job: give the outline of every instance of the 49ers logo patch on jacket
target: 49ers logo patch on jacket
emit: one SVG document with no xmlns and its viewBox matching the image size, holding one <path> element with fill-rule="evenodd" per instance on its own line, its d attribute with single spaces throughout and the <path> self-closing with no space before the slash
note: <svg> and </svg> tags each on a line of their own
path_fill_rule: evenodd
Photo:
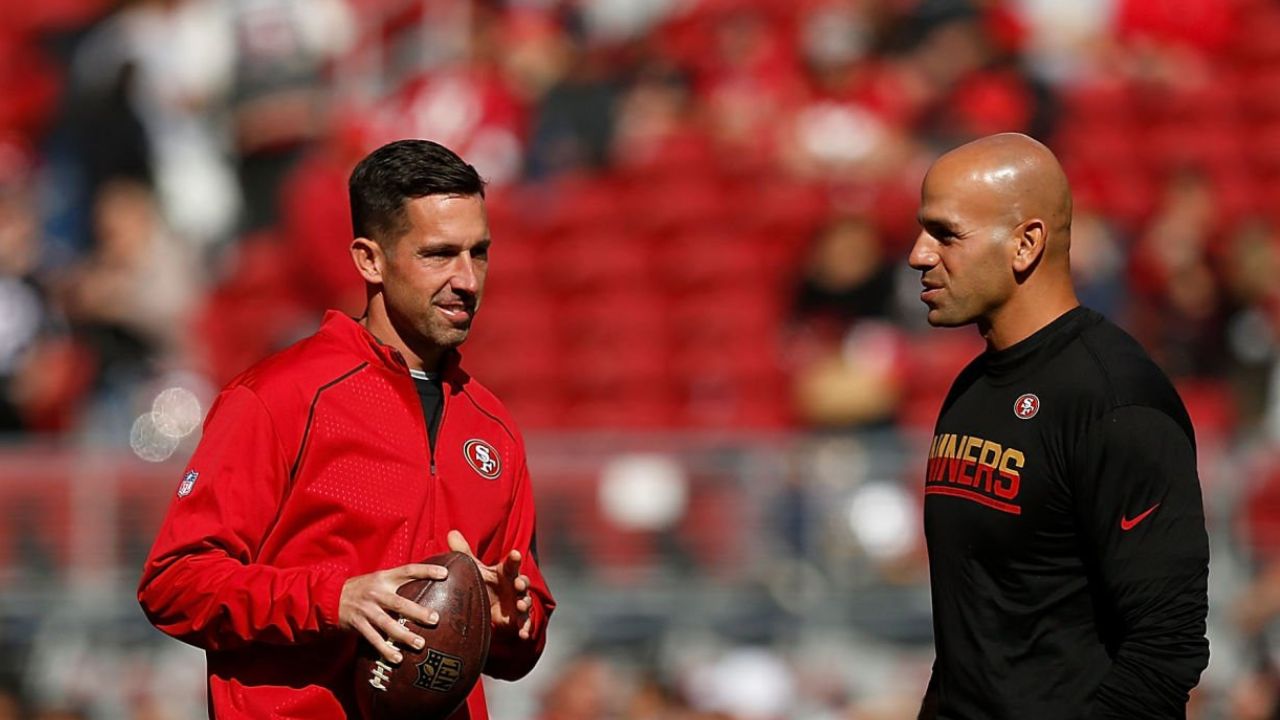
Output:
<svg viewBox="0 0 1280 720">
<path fill-rule="evenodd" d="M 499 454 L 488 442 L 480 439 L 470 439 L 463 445 L 463 453 L 467 461 L 474 471 L 485 479 L 492 480 L 498 478 L 502 471 L 502 466 Z"/>
</svg>

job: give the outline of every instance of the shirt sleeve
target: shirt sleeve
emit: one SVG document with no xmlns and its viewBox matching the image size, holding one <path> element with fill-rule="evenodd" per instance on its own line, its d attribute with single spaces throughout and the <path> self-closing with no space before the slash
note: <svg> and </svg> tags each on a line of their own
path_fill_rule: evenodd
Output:
<svg viewBox="0 0 1280 720">
<path fill-rule="evenodd" d="M 338 603 L 344 578 L 334 571 L 317 567 L 278 568 L 256 563 L 257 554 L 286 497 L 289 485 L 289 467 L 268 411 L 256 394 L 244 386 L 225 389 L 213 406 L 178 496 L 173 501 L 144 567 L 137 599 L 152 623 L 163 632 L 201 648 L 217 650 L 259 642 L 280 644 L 296 642 L 304 635 L 336 627 Z"/>
<path fill-rule="evenodd" d="M 490 676 L 505 680 L 515 680 L 524 676 L 535 666 L 545 647 L 547 623 L 556 605 L 539 567 L 536 544 L 536 517 L 531 480 L 521 441 L 520 446 L 520 461 L 515 483 L 511 510 L 501 536 L 503 541 L 491 550 L 492 556 L 483 559 L 490 564 L 500 561 L 512 549 L 519 550 L 522 557 L 521 572 L 529 578 L 530 586 L 532 631 L 530 639 L 522 641 L 517 632 L 495 633 L 492 637 L 489 656 L 484 670 Z"/>
<path fill-rule="evenodd" d="M 937 720 L 938 716 L 938 697 L 936 659 L 921 702 L 921 706 L 917 716 L 917 720 Z"/>
<path fill-rule="evenodd" d="M 1077 520 L 1086 544 L 1098 615 L 1113 662 L 1095 697 L 1090 718 L 1184 718 L 1188 696 L 1208 662 L 1208 643 L 1206 638 L 1208 551 L 1203 506 L 1192 439 L 1170 416 L 1153 408 L 1130 406 L 1116 409 L 1096 421 L 1088 433 L 1076 501 Z"/>
</svg>

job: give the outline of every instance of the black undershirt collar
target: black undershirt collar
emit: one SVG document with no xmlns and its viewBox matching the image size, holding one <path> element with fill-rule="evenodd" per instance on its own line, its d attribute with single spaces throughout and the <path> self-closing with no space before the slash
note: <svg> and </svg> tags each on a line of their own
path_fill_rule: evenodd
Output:
<svg viewBox="0 0 1280 720">
<path fill-rule="evenodd" d="M 983 372 L 989 379 L 997 384 L 1016 381 L 1028 370 L 1039 365 L 1034 360 L 1040 356 L 1050 356 L 1067 341 L 1076 335 L 1083 321 L 1094 313 L 1082 306 L 1077 306 L 1061 315 L 1028 337 L 1003 350 L 985 352 L 981 358 Z"/>
<path fill-rule="evenodd" d="M 439 373 L 428 373 L 424 371 L 411 369 L 410 373 L 414 381 L 423 411 L 423 415 L 427 422 L 428 437 L 431 449 L 435 448 L 443 401 L 443 394 Z"/>
</svg>

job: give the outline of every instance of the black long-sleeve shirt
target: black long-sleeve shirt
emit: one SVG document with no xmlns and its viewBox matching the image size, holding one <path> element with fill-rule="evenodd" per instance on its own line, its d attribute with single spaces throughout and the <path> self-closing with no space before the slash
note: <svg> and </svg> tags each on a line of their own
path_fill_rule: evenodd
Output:
<svg viewBox="0 0 1280 720">
<path fill-rule="evenodd" d="M 1131 337 L 1096 313 L 1078 307 L 1013 347 L 979 356 L 957 379 L 940 413 L 926 471 L 925 527 L 929 554 L 937 657 L 923 716 L 951 720 L 1123 718 L 1183 718 L 1189 692 L 1209 659 L 1206 636 L 1208 549 L 1191 422 L 1173 386 Z"/>
</svg>

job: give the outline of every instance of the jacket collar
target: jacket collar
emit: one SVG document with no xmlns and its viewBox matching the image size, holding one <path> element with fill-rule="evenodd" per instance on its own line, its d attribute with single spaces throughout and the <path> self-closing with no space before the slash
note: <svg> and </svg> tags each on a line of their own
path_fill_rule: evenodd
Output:
<svg viewBox="0 0 1280 720">
<path fill-rule="evenodd" d="M 333 339 L 370 362 L 407 376 L 409 369 L 403 355 L 395 348 L 383 343 L 356 320 L 338 310 L 329 310 L 325 313 L 319 333 Z M 446 353 L 440 370 L 442 378 L 453 384 L 462 384 L 463 375 L 460 369 L 460 353 L 453 350 Z"/>
</svg>

